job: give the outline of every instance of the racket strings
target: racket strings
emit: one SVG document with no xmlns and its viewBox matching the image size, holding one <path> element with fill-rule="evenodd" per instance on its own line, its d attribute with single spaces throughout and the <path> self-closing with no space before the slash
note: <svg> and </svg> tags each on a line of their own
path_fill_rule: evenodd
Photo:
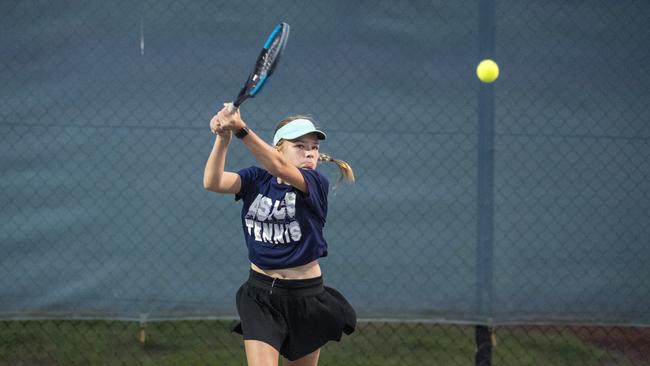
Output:
<svg viewBox="0 0 650 366">
<path fill-rule="evenodd" d="M 266 53 L 263 58 L 262 67 L 263 72 L 271 68 L 281 49 L 280 40 L 279 36 L 271 45 Z"/>
</svg>

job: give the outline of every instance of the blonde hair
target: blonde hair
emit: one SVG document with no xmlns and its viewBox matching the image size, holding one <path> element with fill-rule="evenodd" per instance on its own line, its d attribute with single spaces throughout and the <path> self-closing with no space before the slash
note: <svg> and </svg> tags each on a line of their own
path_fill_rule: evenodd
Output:
<svg viewBox="0 0 650 366">
<path fill-rule="evenodd" d="M 354 173 L 351 166 L 345 161 L 338 159 L 336 159 L 327 154 L 320 153 L 319 157 L 319 161 L 332 162 L 336 164 L 339 169 L 341 174 L 338 179 L 336 186 L 338 186 L 341 181 L 351 184 L 355 182 Z M 302 115 L 294 115 L 286 118 L 280 121 L 276 127 L 274 133 L 275 133 L 282 127 L 295 120 L 300 119 L 306 119 L 314 122 L 310 117 Z M 278 148 L 282 145 L 285 140 L 281 139 L 276 146 Z"/>
</svg>

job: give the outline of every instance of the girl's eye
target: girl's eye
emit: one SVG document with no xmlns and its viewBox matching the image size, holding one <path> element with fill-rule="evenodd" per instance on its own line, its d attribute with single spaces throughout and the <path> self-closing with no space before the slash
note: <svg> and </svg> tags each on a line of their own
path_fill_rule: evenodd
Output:
<svg viewBox="0 0 650 366">
<path fill-rule="evenodd" d="M 299 149 L 303 149 L 304 147 L 304 145 L 299 144 L 295 146 Z"/>
</svg>

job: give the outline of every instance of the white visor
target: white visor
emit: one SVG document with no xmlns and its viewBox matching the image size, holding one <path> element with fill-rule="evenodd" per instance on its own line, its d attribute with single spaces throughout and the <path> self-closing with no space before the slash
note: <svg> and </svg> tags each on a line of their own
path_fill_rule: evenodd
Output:
<svg viewBox="0 0 650 366">
<path fill-rule="evenodd" d="M 315 133 L 320 141 L 326 139 L 326 134 L 323 132 L 317 129 L 311 121 L 306 119 L 297 119 L 290 122 L 279 129 L 275 134 L 273 140 L 273 145 L 276 146 L 281 139 L 292 140 L 310 133 Z"/>
</svg>

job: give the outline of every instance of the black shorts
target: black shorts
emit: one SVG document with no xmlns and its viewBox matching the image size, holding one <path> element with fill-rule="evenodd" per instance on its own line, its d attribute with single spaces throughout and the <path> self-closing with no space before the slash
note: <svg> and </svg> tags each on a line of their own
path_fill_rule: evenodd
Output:
<svg viewBox="0 0 650 366">
<path fill-rule="evenodd" d="M 290 360 L 296 360 L 315 351 L 331 340 L 340 341 L 342 333 L 351 334 L 356 327 L 356 314 L 352 307 L 339 292 L 334 289 L 324 286 L 322 277 L 300 280 L 276 279 L 251 270 L 249 278 L 238 290 L 236 298 L 237 308 L 241 321 L 232 331 L 242 334 L 244 339 L 262 341 L 274 347 L 283 356 Z"/>
</svg>

